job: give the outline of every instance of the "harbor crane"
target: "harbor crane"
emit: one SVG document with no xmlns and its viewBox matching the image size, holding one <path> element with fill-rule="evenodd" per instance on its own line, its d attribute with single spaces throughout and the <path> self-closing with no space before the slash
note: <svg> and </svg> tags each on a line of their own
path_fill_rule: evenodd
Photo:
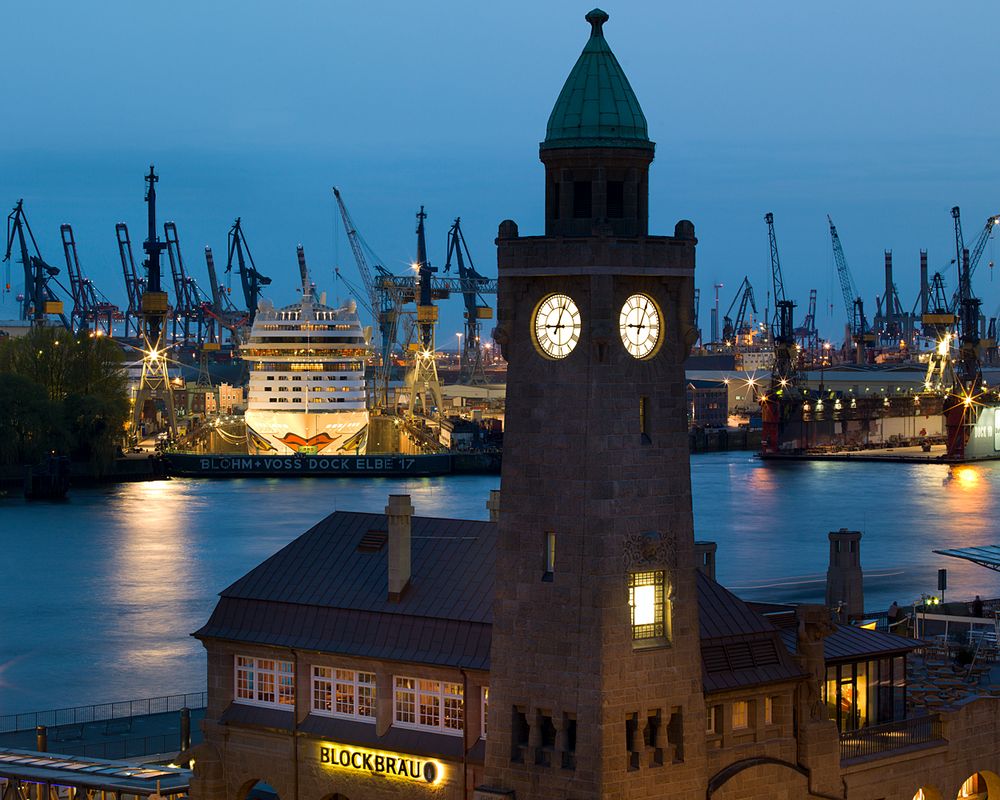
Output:
<svg viewBox="0 0 1000 800">
<path fill-rule="evenodd" d="M 408 373 L 406 381 L 408 400 L 408 417 L 413 419 L 419 402 L 423 416 L 430 417 L 440 413 L 442 398 L 436 364 L 435 343 L 436 324 L 438 320 L 438 307 L 434 305 L 431 279 L 437 268 L 432 266 L 427 257 L 424 222 L 427 216 L 422 205 L 417 215 L 417 252 L 414 267 L 416 271 L 417 316 L 418 341 L 411 346 L 413 350 L 413 361 Z"/>
<path fill-rule="evenodd" d="M 817 290 L 811 288 L 807 312 L 802 325 L 794 329 L 794 336 L 802 353 L 807 354 L 809 362 L 814 363 L 819 357 L 819 334 L 816 322 Z"/>
<path fill-rule="evenodd" d="M 7 242 L 3 262 L 9 263 L 13 249 L 16 243 L 23 269 L 24 279 L 24 291 L 21 297 L 20 319 L 38 326 L 45 324 L 49 315 L 56 316 L 67 330 L 72 330 L 71 322 L 64 313 L 63 304 L 50 285 L 59 273 L 59 269 L 48 264 L 42 258 L 35 238 L 25 215 L 23 207 L 23 200 L 19 199 L 7 220 Z M 29 250 L 28 241 L 30 241 L 34 256 Z"/>
<path fill-rule="evenodd" d="M 755 315 L 757 311 L 753 288 L 746 275 L 739 287 L 735 296 L 723 318 L 723 328 L 722 337 L 725 343 L 737 350 L 744 344 L 748 344 L 753 330 L 752 320 L 748 320 L 747 315 L 748 306 Z M 738 309 L 734 319 L 733 310 L 738 304 Z"/>
<path fill-rule="evenodd" d="M 955 206 L 951 210 L 954 224 L 956 253 L 956 264 L 960 265 L 960 278 L 959 285 L 952 297 L 951 309 L 955 314 L 960 314 L 959 308 L 963 297 L 963 292 L 967 291 L 971 294 L 971 280 L 982 257 L 987 243 L 992 236 L 994 227 L 1000 224 L 1000 214 L 994 214 L 987 218 L 972 247 L 969 251 L 969 263 L 967 275 L 963 265 L 963 254 L 966 250 L 963 233 L 959 207 Z"/>
<path fill-rule="evenodd" d="M 172 338 L 177 340 L 180 327 L 180 337 L 186 345 L 191 339 L 191 323 L 195 322 L 196 340 L 200 346 L 203 337 L 204 317 L 202 303 L 207 301 L 194 279 L 187 274 L 180 247 L 176 224 L 172 221 L 167 221 L 163 226 L 166 249 L 175 291 L 175 299 L 172 316 Z"/>
<path fill-rule="evenodd" d="M 399 334 L 409 313 L 404 309 L 411 304 L 416 304 L 418 318 L 421 304 L 427 309 L 428 305 L 417 300 L 424 288 L 430 290 L 430 301 L 448 299 L 453 293 L 466 292 L 471 288 L 469 279 L 436 277 L 433 270 L 421 278 L 419 274 L 395 275 L 382 266 L 378 257 L 360 234 L 347 208 L 340 190 L 334 186 L 334 193 L 343 224 L 364 286 L 364 292 L 354 292 L 359 304 L 369 312 L 378 328 L 381 341 L 381 352 L 376 368 L 372 402 L 375 409 L 386 409 L 389 405 L 389 380 L 393 353 L 400 338 Z M 479 276 L 473 279 L 478 296 L 497 294 L 497 281 Z M 420 353 L 420 347 L 408 346 L 408 353 Z M 436 313 L 437 309 L 430 303 L 433 312 L 424 310 L 425 314 Z M 414 325 L 419 333 L 421 329 L 419 318 Z M 338 276 L 351 288 L 351 284 L 338 272 Z M 426 336 L 426 321 L 420 337 Z M 412 266 L 419 272 L 419 261 Z M 369 255 L 375 263 L 369 266 Z"/>
<path fill-rule="evenodd" d="M 364 286 L 365 294 L 357 298 L 372 316 L 374 324 L 378 327 L 381 343 L 379 358 L 375 366 L 373 404 L 376 409 L 388 408 L 388 387 L 392 353 L 396 341 L 402 306 L 405 301 L 389 280 L 392 276 L 381 264 L 375 263 L 374 268 L 377 278 L 373 277 L 365 252 L 366 249 L 378 260 L 374 253 L 361 236 L 347 208 L 340 191 L 336 186 L 333 191 L 347 236 Z"/>
<path fill-rule="evenodd" d="M 125 328 L 124 333 L 125 339 L 132 335 L 139 337 L 141 331 L 141 321 L 140 300 L 145 284 L 145 279 L 140 277 L 135 266 L 130 238 L 127 226 L 124 222 L 116 223 L 116 235 L 128 301 L 128 305 L 124 315 Z"/>
<path fill-rule="evenodd" d="M 211 288 L 211 309 L 207 312 L 219 326 L 219 335 L 215 342 L 221 345 L 221 328 L 229 330 L 231 343 L 237 344 L 242 340 L 241 330 L 247 327 L 249 318 L 247 312 L 239 310 L 233 303 L 225 286 L 220 283 L 217 276 L 212 248 L 208 246 L 204 247 L 206 264 Z"/>
<path fill-rule="evenodd" d="M 830 231 L 833 251 L 847 316 L 851 342 L 857 364 L 864 363 L 865 359 L 864 348 L 874 345 L 874 335 L 869 331 L 867 321 L 865 317 L 863 301 L 857 289 L 848 265 L 839 235 L 830 215 L 827 215 Z"/>
<path fill-rule="evenodd" d="M 241 218 L 237 217 L 229 232 L 227 265 L 225 272 L 230 276 L 233 268 L 233 259 L 235 254 L 237 262 L 250 323 L 252 326 L 262 288 L 271 283 L 271 279 L 261 274 L 256 267 L 241 225 Z"/>
<path fill-rule="evenodd" d="M 460 218 L 456 218 L 449 231 L 446 263 L 443 272 L 450 273 L 452 256 L 456 259 L 465 307 L 464 317 L 465 321 L 464 339 L 461 344 L 459 384 L 468 385 L 481 385 L 487 383 L 483 362 L 481 341 L 482 319 L 493 319 L 493 310 L 482 300 L 479 290 L 480 285 L 488 283 L 488 279 L 481 275 L 475 270 L 469 250 L 460 227 Z"/>
<path fill-rule="evenodd" d="M 74 330 L 78 332 L 88 330 L 92 324 L 94 334 L 112 336 L 114 321 L 123 319 L 120 309 L 98 290 L 91 279 L 84 277 L 80 264 L 74 234 L 70 224 L 61 224 L 60 230 L 73 302 L 70 318 Z"/>
<path fill-rule="evenodd" d="M 172 436 L 176 430 L 176 424 L 173 400 L 167 365 L 167 350 L 165 342 L 165 330 L 169 312 L 168 297 L 161 284 L 161 256 L 166 244 L 157 237 L 156 214 L 156 193 L 155 186 L 159 179 L 152 164 L 145 179 L 147 186 L 145 199 L 147 206 L 147 237 L 142 246 L 147 258 L 143 262 L 146 275 L 146 282 L 140 298 L 140 308 L 142 319 L 143 358 L 141 375 L 133 412 L 133 427 L 137 434 L 141 433 L 141 422 L 146 400 L 161 399 L 165 404 L 168 417 L 169 432 Z"/>
<path fill-rule="evenodd" d="M 774 315 L 769 322 L 772 340 L 775 347 L 775 361 L 773 371 L 773 378 L 784 386 L 793 378 L 795 370 L 793 349 L 795 345 L 793 318 L 794 302 L 786 299 L 775 231 L 773 213 L 767 212 L 765 216 L 768 232 L 773 294 L 775 303 Z"/>
</svg>

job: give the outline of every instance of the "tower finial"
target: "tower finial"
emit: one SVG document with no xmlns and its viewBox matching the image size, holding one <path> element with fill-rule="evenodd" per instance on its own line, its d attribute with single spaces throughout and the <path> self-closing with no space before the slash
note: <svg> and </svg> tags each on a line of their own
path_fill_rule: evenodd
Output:
<svg viewBox="0 0 1000 800">
<path fill-rule="evenodd" d="M 588 13 L 585 18 L 592 26 L 591 37 L 603 37 L 602 28 L 604 23 L 608 21 L 609 15 L 599 8 L 595 8 Z"/>
</svg>

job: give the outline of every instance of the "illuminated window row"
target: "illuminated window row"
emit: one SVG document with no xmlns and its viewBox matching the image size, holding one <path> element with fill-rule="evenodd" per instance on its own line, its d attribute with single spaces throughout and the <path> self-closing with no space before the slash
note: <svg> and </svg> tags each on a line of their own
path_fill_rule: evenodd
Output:
<svg viewBox="0 0 1000 800">
<path fill-rule="evenodd" d="M 394 722 L 402 727 L 408 727 L 460 735 L 464 726 L 463 688 L 461 684 L 405 677 L 394 676 Z"/>
<path fill-rule="evenodd" d="M 374 673 L 319 666 L 314 666 L 312 674 L 312 710 L 320 714 L 352 719 L 375 722 L 376 677 Z"/>
<path fill-rule="evenodd" d="M 294 707 L 295 679 L 293 662 L 237 656 L 235 664 L 235 700 L 239 702 L 255 705 L 283 707 Z"/>
<path fill-rule="evenodd" d="M 393 722 L 400 727 L 431 731 L 461 736 L 465 723 L 464 691 L 461 683 L 393 675 Z M 309 711 L 321 715 L 370 722 L 376 720 L 377 681 L 376 673 L 328 666 L 312 665 L 310 669 Z M 293 709 L 295 704 L 295 675 L 293 662 L 237 655 L 235 659 L 235 703 Z M 480 688 L 480 737 L 486 738 L 488 707 L 488 686 Z"/>
</svg>

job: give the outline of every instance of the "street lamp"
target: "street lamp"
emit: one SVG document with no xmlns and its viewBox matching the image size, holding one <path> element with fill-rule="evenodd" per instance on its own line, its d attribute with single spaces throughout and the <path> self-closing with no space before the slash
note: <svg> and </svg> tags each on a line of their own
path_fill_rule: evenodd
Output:
<svg viewBox="0 0 1000 800">
<path fill-rule="evenodd" d="M 458 341 L 458 351 L 459 369 L 461 374 L 463 358 L 462 343 L 462 333 L 456 333 Z"/>
</svg>

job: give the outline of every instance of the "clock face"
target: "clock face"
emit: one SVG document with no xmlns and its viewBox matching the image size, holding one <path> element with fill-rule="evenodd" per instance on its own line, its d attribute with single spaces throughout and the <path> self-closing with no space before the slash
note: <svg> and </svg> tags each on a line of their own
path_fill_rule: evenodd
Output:
<svg viewBox="0 0 1000 800">
<path fill-rule="evenodd" d="M 579 310 L 571 298 L 563 294 L 550 294 L 542 299 L 535 312 L 533 323 L 533 338 L 540 351 L 549 357 L 557 359 L 565 357 L 571 353 L 579 340 L 581 329 L 581 318 Z"/>
<path fill-rule="evenodd" d="M 626 350 L 634 357 L 638 359 L 648 358 L 655 354 L 661 342 L 661 316 L 659 308 L 652 298 L 643 294 L 635 294 L 628 298 L 622 308 L 620 316 L 620 335 Z"/>
</svg>

